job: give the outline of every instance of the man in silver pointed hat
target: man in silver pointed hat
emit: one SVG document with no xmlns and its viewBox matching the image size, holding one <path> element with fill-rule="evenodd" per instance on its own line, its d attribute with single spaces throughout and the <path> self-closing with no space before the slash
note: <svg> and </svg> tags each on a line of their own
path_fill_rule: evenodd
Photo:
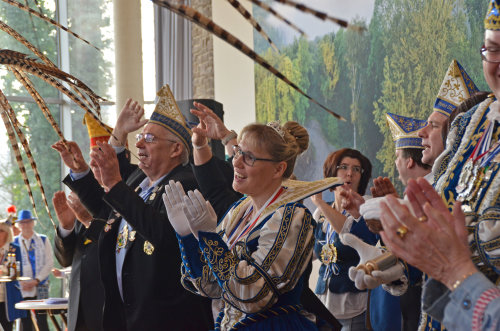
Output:
<svg viewBox="0 0 500 331">
<path fill-rule="evenodd" d="M 409 265 L 401 262 L 384 270 L 369 272 L 363 267 L 364 263 L 371 259 L 381 257 L 385 252 L 379 248 L 365 243 L 355 235 L 345 234 L 340 238 L 344 243 L 355 248 L 360 257 L 360 265 L 352 267 L 349 271 L 349 276 L 358 289 L 370 289 L 369 311 L 372 327 L 376 330 L 400 329 L 405 330 L 416 330 L 420 319 L 420 309 L 421 283 L 422 273 Z M 405 186 L 410 178 L 423 177 L 430 173 L 430 166 L 422 163 L 422 139 L 418 137 L 418 133 L 426 124 L 426 120 L 419 120 L 387 112 L 386 118 L 395 145 L 396 157 L 395 163 L 400 179 Z M 380 219 L 380 204 L 383 198 L 368 199 L 361 207 L 360 211 L 371 231 L 376 232 L 381 231 Z M 388 183 L 392 188 L 391 192 L 397 192 L 389 181 Z"/>
<path fill-rule="evenodd" d="M 432 166 L 439 155 L 443 152 L 445 143 L 442 133 L 448 124 L 448 120 L 453 111 L 464 101 L 469 98 L 473 94 L 479 90 L 458 61 L 452 60 L 442 83 L 435 102 L 433 110 L 427 121 L 427 125 L 423 129 L 419 131 L 419 137 L 422 138 L 422 144 L 424 148 L 422 162 Z"/>
<path fill-rule="evenodd" d="M 441 329 L 440 321 L 449 330 L 497 330 L 500 325 L 500 290 L 495 286 L 500 280 L 500 179 L 500 144 L 498 138 L 500 134 L 500 105 L 497 99 L 500 95 L 500 0 L 491 0 L 485 22 L 485 45 L 480 49 L 485 79 L 494 94 L 467 112 L 458 116 L 453 122 L 448 136 L 446 149 L 436 161 L 435 190 L 423 180 L 410 181 L 407 190 L 415 215 L 411 214 L 408 209 L 396 203 L 389 197 L 390 208 L 382 203 L 382 222 L 385 229 L 381 234 L 386 244 L 394 253 L 431 276 L 424 285 L 422 307 L 427 314 L 422 320 L 421 329 Z M 406 228 L 405 235 L 396 235 L 396 230 Z"/>
<path fill-rule="evenodd" d="M 188 188 L 194 190 L 198 186 L 188 163 L 191 133 L 167 85 L 158 92 L 159 100 L 149 121 L 141 119 L 145 110 L 136 102 L 128 101 L 119 116 L 109 144 L 98 142 L 99 148 L 94 148 L 91 153 L 92 176 L 84 160 L 75 166 L 74 159 L 83 160 L 75 151 L 78 146 L 70 145 L 72 153 L 66 150 L 63 145 L 55 146 L 72 172 L 64 181 L 78 196 L 93 216 L 103 215 L 107 221 L 99 240 L 100 272 L 105 291 L 105 299 L 103 315 L 103 330 L 208 330 L 214 325 L 209 300 L 196 296 L 184 289 L 180 281 L 181 260 L 176 235 L 169 222 L 161 196 L 164 190 L 164 184 L 171 180 L 179 181 Z M 128 134 L 142 128 L 142 132 L 136 136 L 139 162 L 138 166 L 132 165 L 126 157 L 123 146 Z"/>
</svg>

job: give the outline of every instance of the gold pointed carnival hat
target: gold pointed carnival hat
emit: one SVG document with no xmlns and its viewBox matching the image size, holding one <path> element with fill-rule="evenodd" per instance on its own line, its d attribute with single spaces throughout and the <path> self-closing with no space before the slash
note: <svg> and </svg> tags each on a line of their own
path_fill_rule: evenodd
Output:
<svg viewBox="0 0 500 331">
<path fill-rule="evenodd" d="M 83 121 L 87 127 L 89 137 L 90 141 L 90 148 L 97 148 L 97 142 L 108 142 L 110 137 L 110 133 L 99 123 L 90 115 L 87 112 L 84 116 Z M 105 126 L 110 132 L 114 129 L 106 125 Z"/>
<path fill-rule="evenodd" d="M 500 1 L 498 0 L 491 0 L 489 4 L 486 16 L 484 22 L 485 25 L 485 29 L 490 30 L 500 30 Z"/>
<path fill-rule="evenodd" d="M 461 65 L 455 60 L 453 60 L 450 65 L 441 86 L 434 106 L 434 110 L 448 117 L 449 117 L 455 108 L 460 104 L 467 99 L 474 93 L 479 91 L 474 83 Z"/>
<path fill-rule="evenodd" d="M 149 123 L 154 123 L 162 126 L 178 137 L 189 152 L 191 149 L 191 137 L 192 133 L 188 126 L 185 118 L 182 114 L 176 102 L 168 84 L 166 84 L 156 93 L 159 99 L 157 103 L 154 111 L 150 118 Z"/>
<path fill-rule="evenodd" d="M 426 121 L 398 115 L 388 112 L 386 115 L 386 120 L 391 132 L 392 138 L 396 145 L 396 149 L 413 148 L 419 148 L 423 149 L 422 143 L 422 139 L 418 136 L 418 132 L 424 127 L 426 126 L 427 122 Z"/>
</svg>

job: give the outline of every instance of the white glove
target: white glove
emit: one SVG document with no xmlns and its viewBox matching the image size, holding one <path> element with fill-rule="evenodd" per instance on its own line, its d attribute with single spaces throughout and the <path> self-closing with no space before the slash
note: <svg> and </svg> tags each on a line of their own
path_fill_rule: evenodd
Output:
<svg viewBox="0 0 500 331">
<path fill-rule="evenodd" d="M 217 216 L 215 212 L 209 202 L 205 200 L 202 194 L 197 190 L 193 191 L 189 191 L 188 196 L 184 196 L 184 200 L 185 204 L 183 208 L 189 222 L 189 226 L 192 232 L 198 240 L 198 231 L 209 232 L 215 232 L 217 224 Z"/>
<path fill-rule="evenodd" d="M 400 278 L 404 273 L 404 268 L 399 262 L 396 265 L 382 271 L 377 270 L 373 271 L 371 275 L 367 274 L 362 268 L 352 267 L 349 268 L 349 277 L 355 284 L 356 288 L 360 289 L 360 290 L 376 288 L 382 284 L 391 282 Z M 358 253 L 360 257 L 360 261 L 358 265 L 364 264 L 368 261 L 380 256 L 385 252 L 382 249 L 368 244 L 364 242 L 354 235 L 346 233 L 339 236 L 344 245 L 348 245 L 354 248 Z"/>
<path fill-rule="evenodd" d="M 180 182 L 175 182 L 170 179 L 169 184 L 165 185 L 165 192 L 162 196 L 166 209 L 169 221 L 176 232 L 181 236 L 185 236 L 191 233 L 188 220 L 184 211 L 185 204 L 184 199 L 186 195 Z"/>
<path fill-rule="evenodd" d="M 360 214 L 366 219 L 375 219 L 380 220 L 381 208 L 380 206 L 381 202 L 385 202 L 391 209 L 391 205 L 386 202 L 386 197 L 379 197 L 377 198 L 367 199 L 360 207 Z M 414 214 L 412 210 L 411 203 L 407 200 L 401 199 L 397 199 L 400 204 L 407 206 L 410 212 Z"/>
<path fill-rule="evenodd" d="M 375 219 L 379 220 L 381 211 L 380 204 L 383 201 L 385 201 L 384 197 L 376 197 L 378 198 L 367 199 L 364 204 L 361 205 L 359 210 L 360 214 L 365 218 L 363 219 Z"/>
</svg>

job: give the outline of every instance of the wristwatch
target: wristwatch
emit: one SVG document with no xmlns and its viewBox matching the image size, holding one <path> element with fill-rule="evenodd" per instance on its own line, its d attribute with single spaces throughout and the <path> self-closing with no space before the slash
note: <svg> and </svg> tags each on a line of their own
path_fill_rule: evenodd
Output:
<svg viewBox="0 0 500 331">
<path fill-rule="evenodd" d="M 229 141 L 233 139 L 237 138 L 237 133 L 233 130 L 231 130 L 228 134 L 221 139 L 221 142 L 225 147 Z"/>
</svg>

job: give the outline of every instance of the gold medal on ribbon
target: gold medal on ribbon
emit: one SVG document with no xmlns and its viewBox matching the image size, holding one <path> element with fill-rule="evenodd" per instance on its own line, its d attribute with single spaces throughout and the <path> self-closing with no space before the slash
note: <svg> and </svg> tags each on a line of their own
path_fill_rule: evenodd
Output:
<svg viewBox="0 0 500 331">
<path fill-rule="evenodd" d="M 135 242 L 136 236 L 136 232 L 137 231 L 134 230 L 130 231 L 129 237 L 129 241 L 133 242 L 134 240 Z"/>
<path fill-rule="evenodd" d="M 146 240 L 144 243 L 144 247 L 143 248 L 144 252 L 148 255 L 152 255 L 154 251 L 154 247 L 150 242 Z"/>
<path fill-rule="evenodd" d="M 320 254 L 321 260 L 323 264 L 328 265 L 332 263 L 336 263 L 337 261 L 337 250 L 333 243 L 329 243 L 331 244 L 326 244 L 322 246 L 321 252 Z"/>
</svg>

